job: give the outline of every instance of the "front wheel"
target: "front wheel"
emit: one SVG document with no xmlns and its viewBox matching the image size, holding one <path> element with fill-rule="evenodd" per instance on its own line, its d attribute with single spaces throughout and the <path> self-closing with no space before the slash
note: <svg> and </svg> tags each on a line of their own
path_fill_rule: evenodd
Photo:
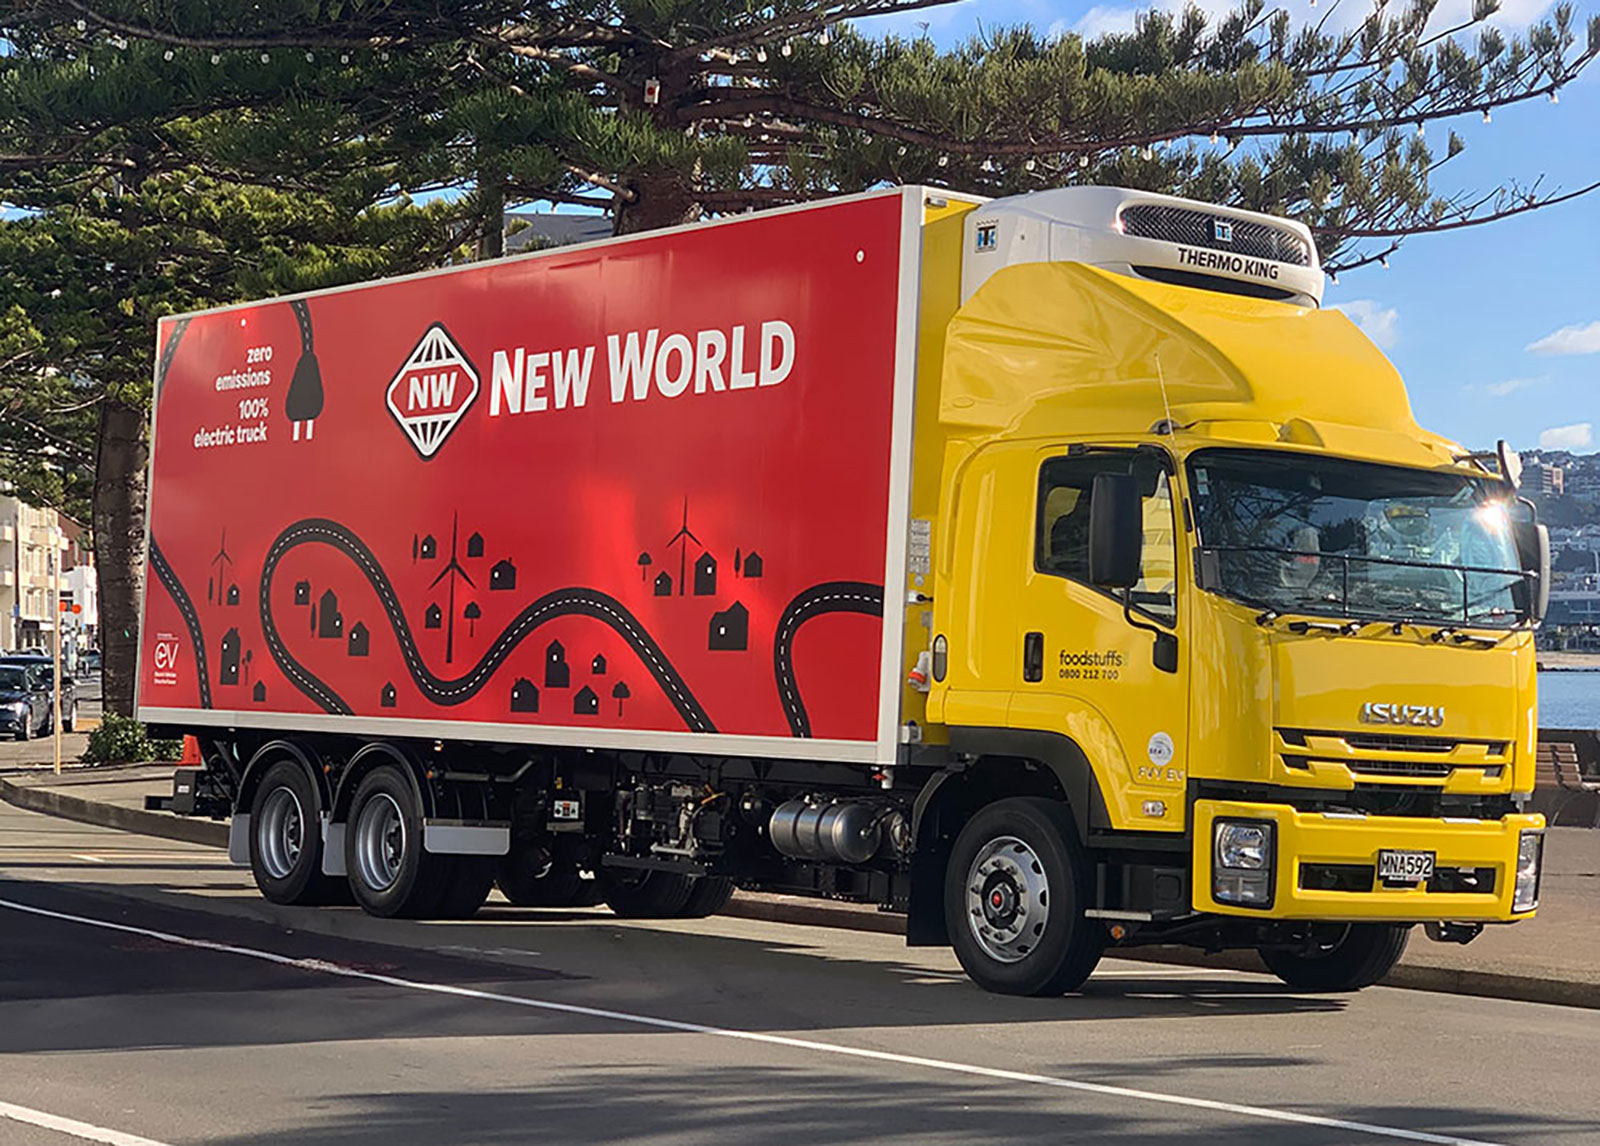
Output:
<svg viewBox="0 0 1600 1146">
<path fill-rule="evenodd" d="M 1258 953 L 1270 971 L 1288 985 L 1298 990 L 1317 992 L 1344 992 L 1360 990 L 1381 980 L 1398 962 L 1408 942 L 1409 927 L 1402 925 L 1376 924 L 1351 924 L 1347 925 L 1319 925 L 1305 949 L 1262 948 Z"/>
<path fill-rule="evenodd" d="M 281 760 L 267 769 L 250 805 L 250 869 L 260 892 L 271 902 L 287 905 L 318 905 L 338 901 L 339 881 L 322 874 L 318 797 L 314 784 L 305 769 L 293 761 Z"/>
<path fill-rule="evenodd" d="M 1105 932 L 1083 913 L 1089 902 L 1088 865 L 1066 804 L 1042 798 L 1015 797 L 984 806 L 966 825 L 954 844 L 945 876 L 945 909 L 949 937 L 963 969 L 982 988 L 1000 994 L 1052 996 L 1076 989 L 1087 979 L 1099 961 L 1106 942 Z"/>
</svg>

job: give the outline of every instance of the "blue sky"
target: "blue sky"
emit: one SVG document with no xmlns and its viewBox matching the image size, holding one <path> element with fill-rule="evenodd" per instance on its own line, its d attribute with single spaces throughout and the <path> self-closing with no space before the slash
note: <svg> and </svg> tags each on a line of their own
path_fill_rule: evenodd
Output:
<svg viewBox="0 0 1600 1146">
<path fill-rule="evenodd" d="M 1409 239 L 1387 268 L 1353 271 L 1328 288 L 1327 301 L 1345 308 L 1387 352 L 1404 375 L 1421 424 L 1478 448 L 1504 437 L 1516 448 L 1600 448 L 1600 191 L 1573 202 L 1478 228 Z M 1542 176 L 1547 188 L 1574 189 L 1600 178 L 1600 65 L 1595 65 L 1553 105 L 1543 100 L 1495 112 L 1488 126 L 1476 115 L 1428 128 L 1439 155 L 1450 126 L 1462 135 L 1469 147 L 1435 175 L 1435 192 L 1490 188 L 1510 178 L 1529 183 Z M 937 43 L 947 46 L 976 31 L 978 27 L 1030 22 L 1035 28 L 1091 32 L 1131 27 L 1135 12 L 1148 5 L 1030 0 L 966 0 L 949 6 L 863 22 L 863 32 L 920 35 L 923 23 Z M 1506 0 L 1494 21 L 1512 33 L 1550 9 L 1548 0 Z M 1441 0 L 1436 21 L 1470 9 L 1470 0 Z M 1598 11 L 1595 0 L 1577 0 L 1579 43 L 1588 17 Z M 1314 11 L 1303 0 L 1285 4 L 1298 17 Z M 1366 10 L 1359 1 L 1340 10 L 1355 19 Z M 1225 0 L 1201 0 L 1207 10 L 1227 11 Z"/>
</svg>

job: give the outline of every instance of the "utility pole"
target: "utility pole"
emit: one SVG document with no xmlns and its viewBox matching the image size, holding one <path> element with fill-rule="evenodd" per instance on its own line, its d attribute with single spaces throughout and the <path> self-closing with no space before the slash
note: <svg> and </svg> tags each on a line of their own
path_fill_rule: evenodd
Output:
<svg viewBox="0 0 1600 1146">
<path fill-rule="evenodd" d="M 62 771 L 62 728 L 61 724 L 62 652 L 61 640 L 62 624 L 60 582 L 61 562 L 60 549 L 61 533 L 58 525 L 52 525 L 50 531 L 50 551 L 49 556 L 52 586 L 53 642 L 53 678 L 51 694 L 54 774 L 60 775 Z"/>
</svg>

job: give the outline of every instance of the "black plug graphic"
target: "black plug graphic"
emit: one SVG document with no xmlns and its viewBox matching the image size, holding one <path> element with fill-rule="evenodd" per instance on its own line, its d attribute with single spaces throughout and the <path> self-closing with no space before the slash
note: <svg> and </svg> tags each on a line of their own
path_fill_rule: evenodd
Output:
<svg viewBox="0 0 1600 1146">
<path fill-rule="evenodd" d="M 324 392 L 319 364 L 314 351 L 314 341 L 308 305 L 301 299 L 290 303 L 300 328 L 302 352 L 294 370 L 283 408 L 293 427 L 293 440 L 300 440 L 301 423 L 305 423 L 305 437 L 308 441 L 312 438 L 315 419 L 323 412 Z"/>
</svg>

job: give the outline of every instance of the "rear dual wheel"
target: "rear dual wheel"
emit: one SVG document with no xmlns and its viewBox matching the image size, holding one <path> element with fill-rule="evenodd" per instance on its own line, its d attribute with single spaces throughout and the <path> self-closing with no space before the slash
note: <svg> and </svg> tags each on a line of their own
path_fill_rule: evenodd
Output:
<svg viewBox="0 0 1600 1146">
<path fill-rule="evenodd" d="M 318 792 L 306 770 L 293 760 L 282 760 L 269 767 L 252 799 L 249 841 L 252 874 L 260 891 L 267 900 L 284 905 L 313 906 L 349 900 L 343 881 L 322 874 L 322 848 Z"/>
<path fill-rule="evenodd" d="M 732 880 L 723 877 L 687 875 L 659 870 L 643 871 L 609 869 L 601 873 L 600 883 L 605 902 L 619 916 L 626 918 L 703 918 L 721 911 L 727 904 L 734 891 Z"/>
<path fill-rule="evenodd" d="M 422 813 L 411 779 L 396 766 L 383 765 L 365 776 L 356 789 L 345 835 L 346 872 L 351 893 L 366 913 L 382 917 L 417 918 L 467 918 L 476 912 L 486 899 L 495 879 L 494 857 L 432 854 L 424 849 Z"/>
</svg>

